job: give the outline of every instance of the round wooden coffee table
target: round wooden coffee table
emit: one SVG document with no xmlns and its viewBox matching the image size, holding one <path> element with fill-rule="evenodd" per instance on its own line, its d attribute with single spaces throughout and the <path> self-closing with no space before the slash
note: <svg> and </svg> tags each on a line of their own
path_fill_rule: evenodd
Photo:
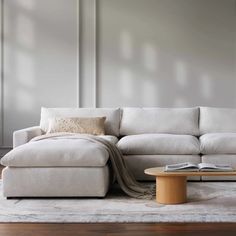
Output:
<svg viewBox="0 0 236 236">
<path fill-rule="evenodd" d="M 228 172 L 183 172 L 178 171 L 174 172 L 166 172 L 164 171 L 164 167 L 157 167 L 155 168 L 151 168 L 144 170 L 145 174 L 149 175 L 156 176 L 156 185 L 157 183 L 156 198 L 157 202 L 163 204 L 179 204 L 187 202 L 187 187 L 186 189 L 187 181 L 187 177 L 190 176 L 236 176 L 236 171 Z"/>
</svg>

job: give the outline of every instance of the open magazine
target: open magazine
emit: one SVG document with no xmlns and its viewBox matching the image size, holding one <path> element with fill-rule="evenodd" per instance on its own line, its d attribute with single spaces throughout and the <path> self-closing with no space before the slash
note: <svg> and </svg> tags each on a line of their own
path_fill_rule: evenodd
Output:
<svg viewBox="0 0 236 236">
<path fill-rule="evenodd" d="M 203 163 L 195 164 L 188 162 L 184 163 L 183 163 L 168 165 L 166 165 L 165 170 L 167 172 L 184 171 L 190 171 L 188 172 L 195 171 L 203 171 L 207 172 L 216 171 L 223 171 L 221 172 L 233 171 L 233 169 L 231 166 L 223 164 L 219 164 Z"/>
</svg>

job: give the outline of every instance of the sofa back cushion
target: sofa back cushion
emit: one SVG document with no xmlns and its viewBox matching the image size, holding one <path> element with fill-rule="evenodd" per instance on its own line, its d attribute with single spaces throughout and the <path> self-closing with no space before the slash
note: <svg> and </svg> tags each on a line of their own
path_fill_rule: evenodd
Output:
<svg viewBox="0 0 236 236">
<path fill-rule="evenodd" d="M 200 107 L 200 120 L 199 124 L 200 130 L 200 134 L 213 133 L 222 133 L 220 132 L 236 133 L 236 109 L 226 108 L 203 107 Z"/>
<path fill-rule="evenodd" d="M 198 123 L 199 113 L 199 108 L 194 108 L 123 108 L 121 123 L 120 132 L 121 135 L 131 135 L 149 133 L 159 133 L 180 134 L 199 135 Z"/>
<path fill-rule="evenodd" d="M 48 108 L 42 107 L 41 110 L 41 116 L 40 125 L 41 129 L 45 132 L 47 132 L 49 127 L 49 121 L 51 118 L 60 117 L 106 117 L 105 124 L 105 134 L 110 135 L 119 136 L 120 113 L 120 108 Z"/>
</svg>

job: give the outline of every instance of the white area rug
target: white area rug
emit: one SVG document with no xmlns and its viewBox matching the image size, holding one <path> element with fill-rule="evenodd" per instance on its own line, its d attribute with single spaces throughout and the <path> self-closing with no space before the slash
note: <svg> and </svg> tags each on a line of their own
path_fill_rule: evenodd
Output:
<svg viewBox="0 0 236 236">
<path fill-rule="evenodd" d="M 70 223 L 77 222 L 130 222 L 236 222 L 236 183 L 232 182 L 206 182 L 202 183 L 188 183 L 188 203 L 179 205 L 164 205 L 158 204 L 155 200 L 140 200 L 129 198 L 116 187 L 111 190 L 105 199 L 88 198 L 52 199 L 53 198 L 43 199 L 15 199 L 7 200 L 1 196 L 0 199 L 0 222 L 66 222 Z M 0 182 L 0 191 L 2 191 L 2 182 Z"/>
</svg>

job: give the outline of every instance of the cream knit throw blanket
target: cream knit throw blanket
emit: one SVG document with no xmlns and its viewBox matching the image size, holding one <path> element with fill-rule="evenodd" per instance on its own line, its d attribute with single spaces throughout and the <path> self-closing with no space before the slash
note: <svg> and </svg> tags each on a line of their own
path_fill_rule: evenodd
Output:
<svg viewBox="0 0 236 236">
<path fill-rule="evenodd" d="M 128 169 L 123 159 L 123 155 L 116 145 L 100 137 L 91 135 L 87 135 L 71 133 L 50 133 L 52 134 L 47 134 L 35 137 L 30 141 L 39 141 L 45 139 L 84 139 L 98 144 L 102 147 L 106 149 L 109 154 L 109 156 L 116 179 L 121 188 L 128 196 L 136 198 L 148 199 L 152 199 L 153 196 L 155 196 L 155 185 L 149 185 L 140 183 L 136 181 L 132 174 Z"/>
</svg>

